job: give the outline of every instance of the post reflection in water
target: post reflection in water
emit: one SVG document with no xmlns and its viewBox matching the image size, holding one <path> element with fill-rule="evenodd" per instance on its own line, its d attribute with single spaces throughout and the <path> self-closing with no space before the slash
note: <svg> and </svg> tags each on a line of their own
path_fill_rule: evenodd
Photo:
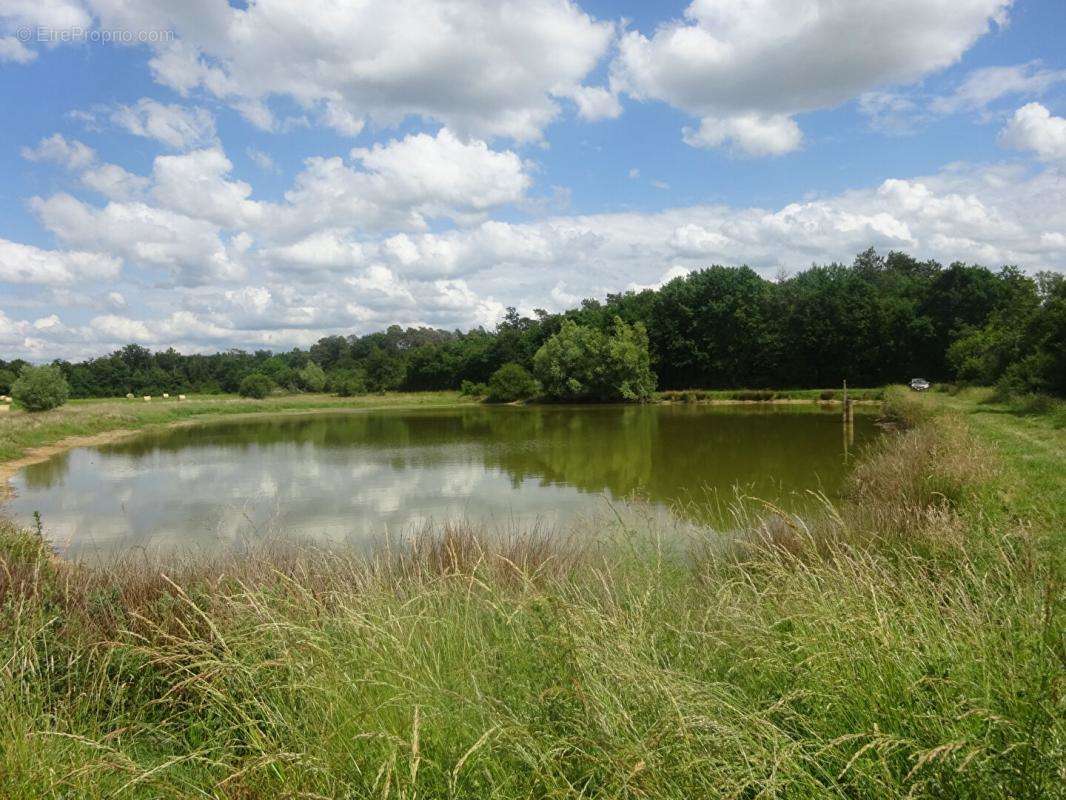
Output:
<svg viewBox="0 0 1066 800">
<path fill-rule="evenodd" d="M 72 556 L 112 553 L 136 546 L 210 548 L 268 535 L 336 542 L 359 541 L 433 521 L 467 519 L 499 525 L 556 524 L 603 506 L 603 495 L 615 500 L 637 497 L 699 521 L 722 521 L 714 501 L 731 499 L 735 488 L 799 512 L 811 501 L 809 489 L 834 497 L 841 491 L 848 457 L 875 433 L 871 418 L 859 415 L 846 434 L 842 453 L 839 415 L 780 407 L 754 408 L 691 406 L 490 407 L 474 406 L 445 409 L 290 415 L 216 422 L 150 433 L 114 445 L 75 449 L 23 470 L 13 480 L 15 496 L 4 512 L 27 524 L 40 510 L 46 532 L 60 550 Z"/>
</svg>

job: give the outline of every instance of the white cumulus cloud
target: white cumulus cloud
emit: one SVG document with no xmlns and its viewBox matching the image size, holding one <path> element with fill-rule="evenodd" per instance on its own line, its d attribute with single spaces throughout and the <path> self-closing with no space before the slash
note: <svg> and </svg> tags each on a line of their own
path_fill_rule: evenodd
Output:
<svg viewBox="0 0 1066 800">
<path fill-rule="evenodd" d="M 532 182 L 522 161 L 513 151 L 495 151 L 479 140 L 463 141 L 445 127 L 435 135 L 421 133 L 351 152 L 352 164 L 338 158 L 311 157 L 285 196 L 288 205 L 278 210 L 276 229 L 308 235 L 323 228 L 358 227 L 366 231 L 385 228 L 423 229 L 429 219 L 445 217 L 461 222 L 478 221 L 492 208 L 520 201 Z"/>
<path fill-rule="evenodd" d="M 45 226 L 67 245 L 93 251 L 109 253 L 133 264 L 166 269 L 172 280 L 191 285 L 210 280 L 235 280 L 245 275 L 239 257 L 243 248 L 237 237 L 229 242 L 225 242 L 217 225 L 140 202 L 110 202 L 103 208 L 91 206 L 64 192 L 46 199 L 33 198 L 30 205 Z"/>
<path fill-rule="evenodd" d="M 141 98 L 136 104 L 119 106 L 111 112 L 110 119 L 116 125 L 134 135 L 154 139 L 173 149 L 183 149 L 210 144 L 215 138 L 215 122 L 210 112 L 200 107 L 188 107 L 177 104 L 165 104 L 150 98 Z"/>
<path fill-rule="evenodd" d="M 794 120 L 785 115 L 762 116 L 758 114 L 744 114 L 724 119 L 704 117 L 697 130 L 686 128 L 683 133 L 683 140 L 691 146 L 713 148 L 729 144 L 745 154 L 753 156 L 781 155 L 798 149 L 802 141 L 802 132 Z"/>
<path fill-rule="evenodd" d="M 1000 134 L 1000 142 L 1005 146 L 1017 149 L 1031 151 L 1044 161 L 1057 161 L 1066 163 L 1066 118 L 1055 116 L 1045 107 L 1038 103 L 1030 103 L 1018 109 Z"/>
<path fill-rule="evenodd" d="M 832 107 L 880 87 L 910 83 L 955 62 L 995 21 L 1003 21 L 1011 0 L 850 0 L 749 0 L 727 3 L 716 0 L 695 0 L 685 9 L 684 18 L 660 25 L 650 36 L 634 30 L 623 34 L 612 68 L 612 86 L 640 100 L 662 100 L 701 119 L 699 131 L 687 134 L 686 141 L 699 146 L 716 146 L 728 142 L 746 153 L 773 155 L 797 148 L 802 138 L 790 117 L 803 112 Z"/>
<path fill-rule="evenodd" d="M 185 4 L 159 0 L 144 0 L 136 4 L 107 0 L 90 0 L 102 27 L 176 29 L 179 40 L 159 48 L 151 63 L 156 80 L 184 94 L 199 87 L 232 104 L 262 128 L 275 124 L 266 105 L 274 96 L 289 98 L 344 134 L 356 134 L 367 120 L 390 126 L 409 116 L 435 120 L 458 132 L 485 137 L 502 136 L 535 141 L 560 111 L 556 98 L 572 96 L 606 52 L 614 34 L 613 23 L 597 21 L 569 0 L 364 0 L 358 3 L 337 3 L 330 0 L 273 0 L 236 7 L 221 0 Z"/>
<path fill-rule="evenodd" d="M 77 251 L 48 250 L 7 240 L 0 238 L 0 281 L 11 283 L 50 284 L 66 284 L 88 280 L 107 280 L 117 278 L 123 262 L 118 257 L 104 253 Z"/>
<path fill-rule="evenodd" d="M 92 148 L 77 140 L 69 140 L 57 133 L 43 139 L 34 147 L 23 147 L 21 151 L 22 157 L 28 160 L 56 163 L 70 170 L 77 170 L 85 168 L 93 163 L 96 156 Z"/>
</svg>

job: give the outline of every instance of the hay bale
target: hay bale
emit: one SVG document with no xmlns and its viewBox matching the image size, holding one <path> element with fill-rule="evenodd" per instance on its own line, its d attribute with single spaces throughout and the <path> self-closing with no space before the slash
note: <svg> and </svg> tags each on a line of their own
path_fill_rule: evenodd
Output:
<svg viewBox="0 0 1066 800">
<path fill-rule="evenodd" d="M 126 394 L 126 398 L 131 400 L 134 399 L 135 395 L 131 392 Z"/>
<path fill-rule="evenodd" d="M 142 398 L 145 402 L 149 402 L 153 399 L 151 395 L 146 395 Z"/>
<path fill-rule="evenodd" d="M 169 399 L 170 396 L 169 393 L 163 393 L 162 396 L 163 399 Z"/>
<path fill-rule="evenodd" d="M 182 401 L 186 400 L 186 395 L 184 394 L 179 394 L 178 397 L 179 400 Z"/>
</svg>

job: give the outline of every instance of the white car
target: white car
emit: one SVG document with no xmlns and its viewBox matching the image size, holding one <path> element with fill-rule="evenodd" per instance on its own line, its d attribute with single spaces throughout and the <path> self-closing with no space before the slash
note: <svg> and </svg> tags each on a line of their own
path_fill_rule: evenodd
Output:
<svg viewBox="0 0 1066 800">
<path fill-rule="evenodd" d="M 919 391 L 925 391 L 930 388 L 930 384 L 927 380 L 920 378 L 915 378 L 910 381 L 909 385 L 912 390 Z"/>
</svg>

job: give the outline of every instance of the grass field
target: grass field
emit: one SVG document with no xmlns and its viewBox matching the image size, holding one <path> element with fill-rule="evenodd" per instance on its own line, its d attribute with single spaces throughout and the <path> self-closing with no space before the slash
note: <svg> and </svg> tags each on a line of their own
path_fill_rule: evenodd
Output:
<svg viewBox="0 0 1066 800">
<path fill-rule="evenodd" d="M 995 484 L 1005 507 L 1036 530 L 1063 535 L 1056 543 L 1060 548 L 1066 545 L 1066 426 L 1061 424 L 1062 407 L 1049 408 L 1043 413 L 1024 413 L 1007 404 L 988 403 L 984 392 L 972 391 L 959 398 L 946 398 L 944 402 L 967 419 L 977 436 L 994 448 L 1000 459 L 1007 466 Z"/>
<path fill-rule="evenodd" d="M 148 566 L 134 561 L 97 571 L 55 561 L 32 535 L 4 527 L 0 545 L 0 798 L 267 798 L 1063 798 L 1066 731 L 1061 547 L 1066 435 L 1047 415 L 1018 415 L 973 393 L 917 396 L 891 389 L 886 410 L 903 423 L 856 467 L 847 502 L 804 521 L 777 515 L 746 519 L 739 533 L 692 533 L 682 548 L 668 545 L 674 532 L 628 514 L 566 539 L 490 541 L 469 530 L 438 531 L 369 556 L 323 551 L 265 551 L 240 559 Z"/>
</svg>

